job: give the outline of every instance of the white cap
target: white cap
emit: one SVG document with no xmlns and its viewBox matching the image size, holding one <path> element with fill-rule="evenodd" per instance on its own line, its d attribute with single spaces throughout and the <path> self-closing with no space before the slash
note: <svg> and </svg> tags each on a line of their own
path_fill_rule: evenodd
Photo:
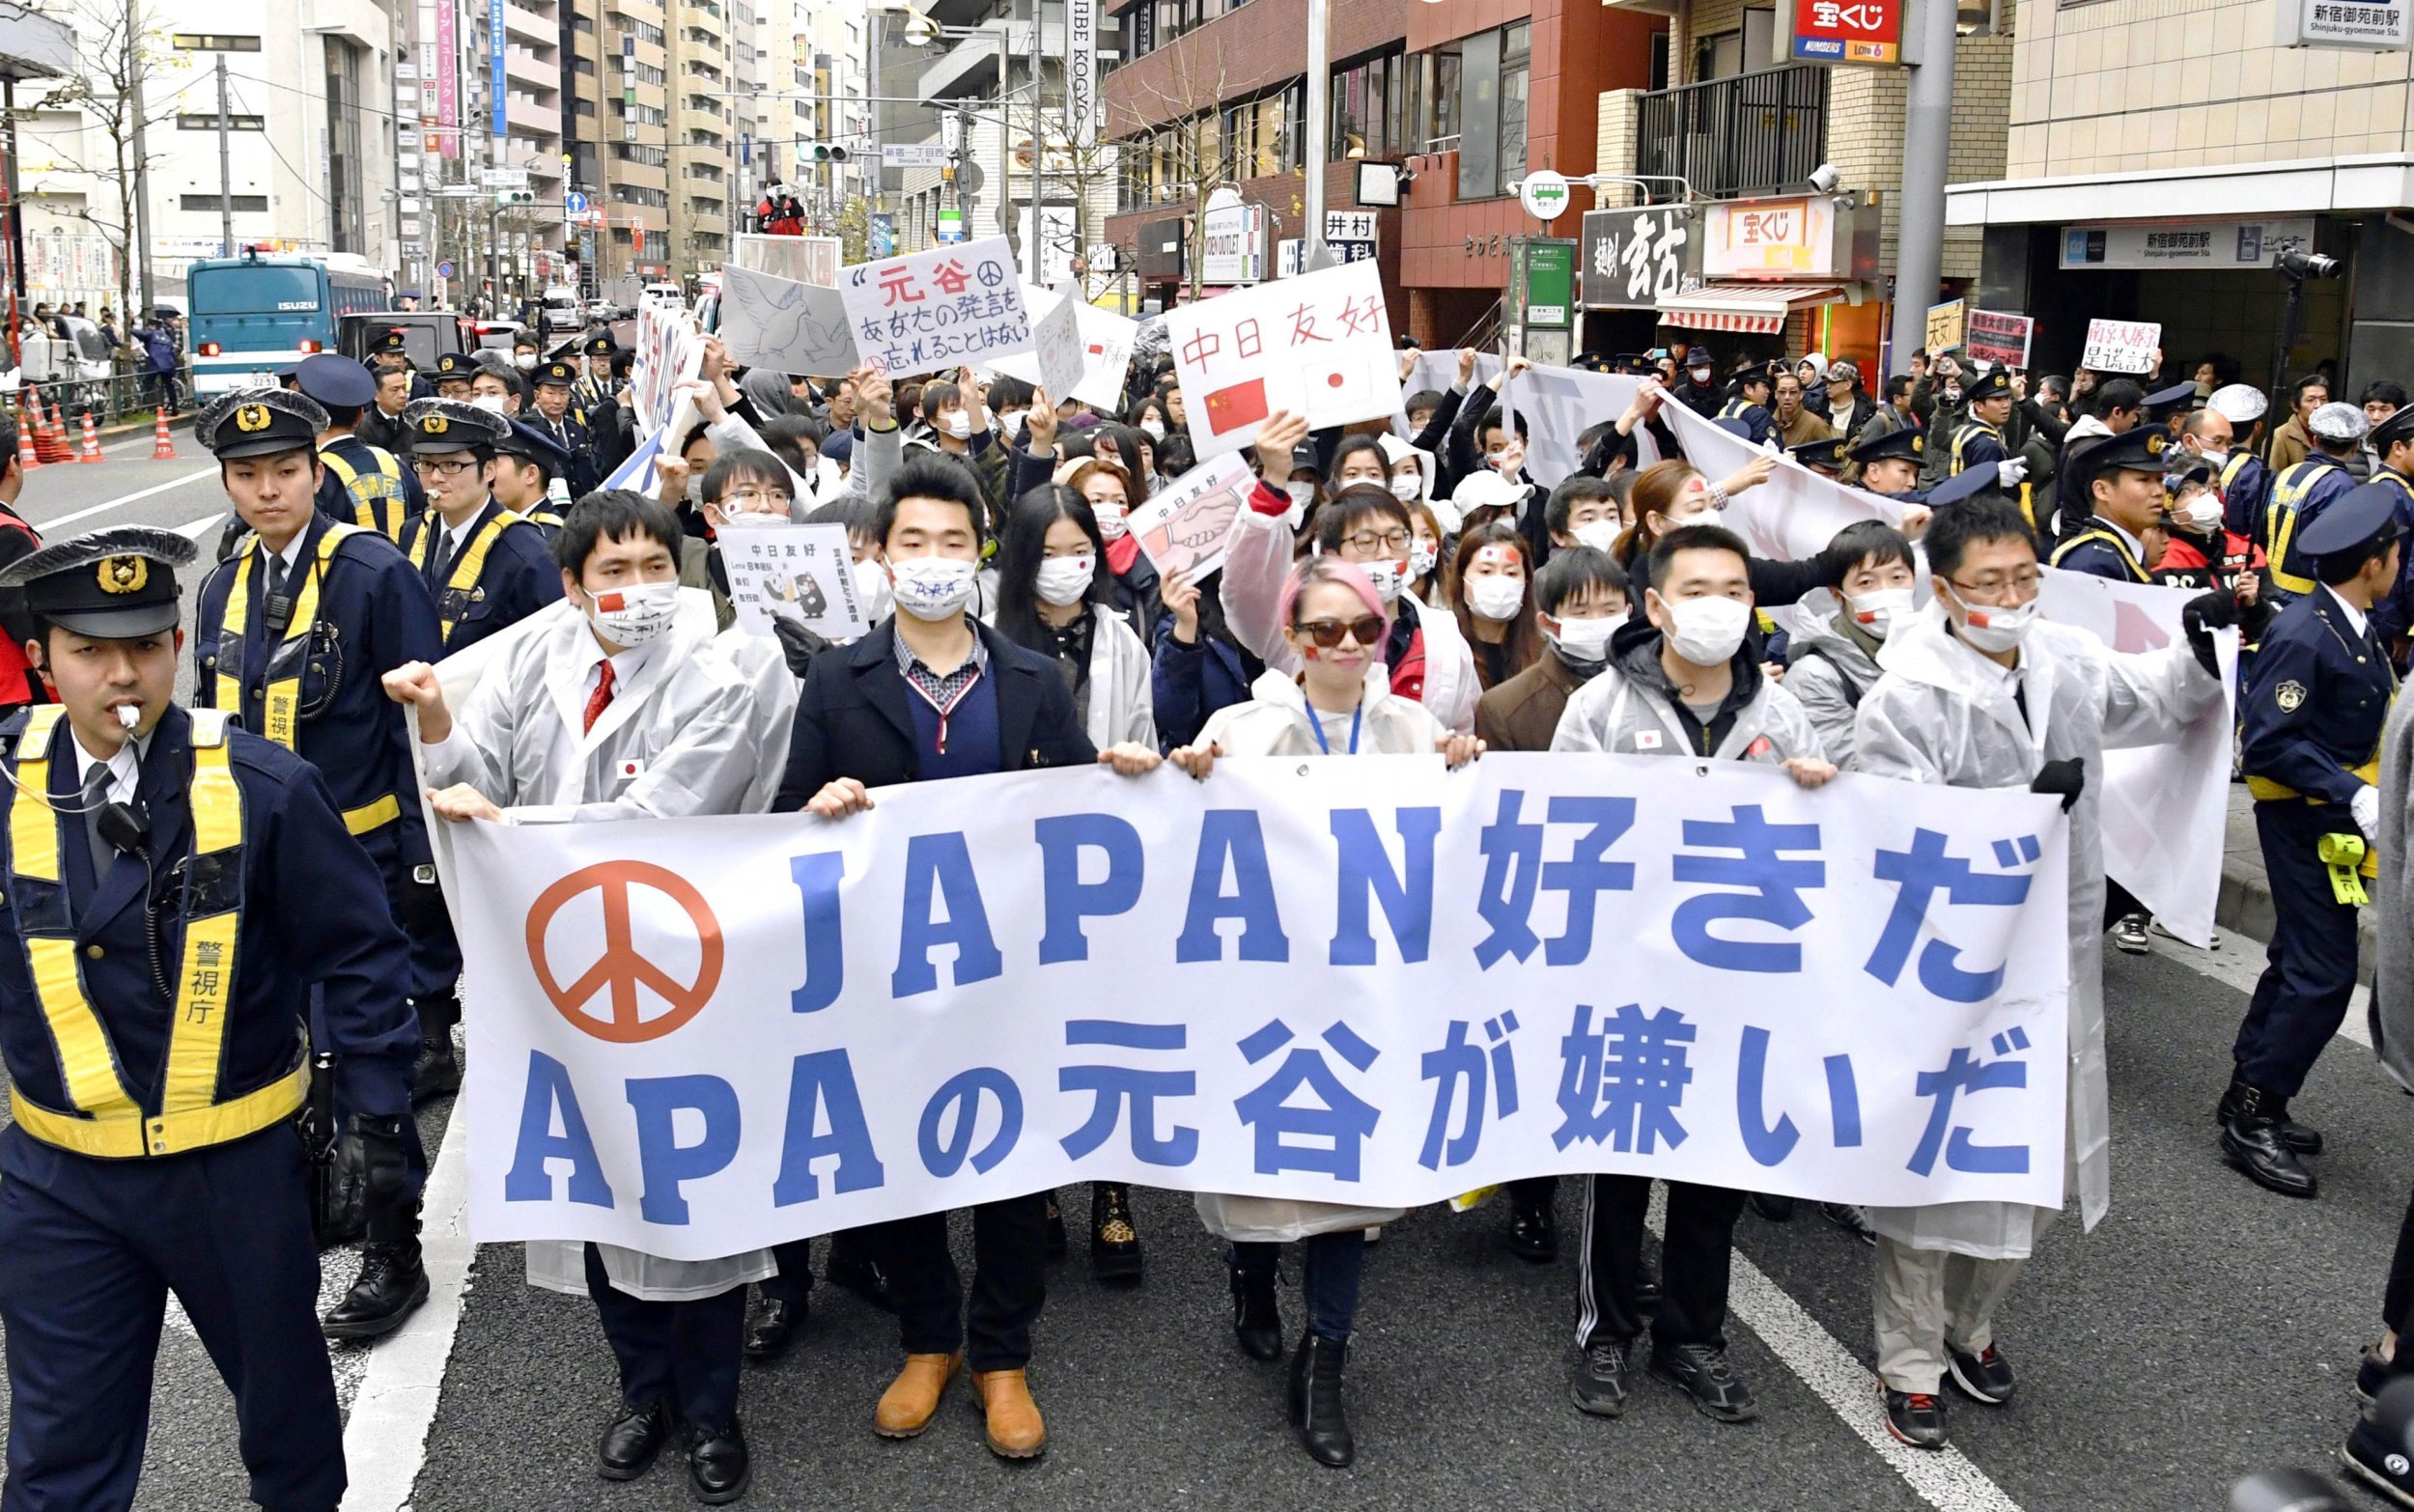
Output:
<svg viewBox="0 0 2414 1512">
<path fill-rule="evenodd" d="M 1480 508 L 1516 506 L 1527 497 L 1527 489 L 1490 467 L 1470 474 L 1458 481 L 1449 497 L 1463 518 Z"/>
<path fill-rule="evenodd" d="M 2369 425 L 2360 406 L 2341 402 L 2331 402 L 2318 406 L 2310 417 L 2309 428 L 2315 435 L 2328 440 L 2352 442 L 2360 439 L 2368 433 Z"/>
<path fill-rule="evenodd" d="M 2207 407 L 2220 414 L 2233 425 L 2247 425 L 2266 413 L 2268 400 L 2262 391 L 2245 383 L 2232 383 L 2216 389 L 2205 402 Z"/>
</svg>

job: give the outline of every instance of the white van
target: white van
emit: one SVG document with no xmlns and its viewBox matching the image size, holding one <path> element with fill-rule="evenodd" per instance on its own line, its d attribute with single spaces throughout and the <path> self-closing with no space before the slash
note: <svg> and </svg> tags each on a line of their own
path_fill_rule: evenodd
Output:
<svg viewBox="0 0 2414 1512">
<path fill-rule="evenodd" d="M 541 335 L 547 337 L 560 334 L 575 335 L 585 327 L 586 320 L 584 303 L 576 287 L 561 286 L 548 289 L 543 294 L 540 316 Z"/>
<path fill-rule="evenodd" d="M 648 283 L 644 289 L 644 302 L 661 302 L 676 307 L 684 307 L 687 302 L 686 293 L 681 285 L 668 282 Z"/>
</svg>

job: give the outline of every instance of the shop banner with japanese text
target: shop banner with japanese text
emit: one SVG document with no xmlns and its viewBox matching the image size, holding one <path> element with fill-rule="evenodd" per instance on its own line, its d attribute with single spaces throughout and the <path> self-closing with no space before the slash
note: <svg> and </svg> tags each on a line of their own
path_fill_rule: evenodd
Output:
<svg viewBox="0 0 2414 1512">
<path fill-rule="evenodd" d="M 1226 761 L 1202 782 L 1167 768 L 1135 780 L 1091 768 L 880 789 L 872 810 L 833 823 L 800 814 L 569 826 L 462 826 L 449 837 L 467 987 L 470 1215 L 476 1240 L 591 1239 L 683 1260 L 1089 1180 L 1382 1207 L 1426 1204 L 1530 1173 L 1621 1171 L 1818 1199 L 1894 1205 L 1988 1199 L 2058 1205 L 2064 1164 L 2066 824 L 2053 798 L 1846 777 L 1808 792 L 1774 766 L 1640 757 L 1494 754 L 1453 772 L 1432 757 Z"/>
</svg>

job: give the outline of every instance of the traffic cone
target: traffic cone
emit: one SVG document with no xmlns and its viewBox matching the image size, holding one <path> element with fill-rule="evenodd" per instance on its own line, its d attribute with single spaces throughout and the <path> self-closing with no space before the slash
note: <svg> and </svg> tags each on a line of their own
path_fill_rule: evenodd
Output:
<svg viewBox="0 0 2414 1512">
<path fill-rule="evenodd" d="M 174 461 L 179 459 L 173 446 L 166 412 L 162 409 L 155 412 L 154 425 L 154 449 L 151 459 L 156 461 Z"/>
<path fill-rule="evenodd" d="M 82 442 L 77 461 L 84 463 L 98 463 L 104 461 L 100 448 L 93 416 L 88 408 L 82 415 Z"/>
<path fill-rule="evenodd" d="M 21 469 L 30 470 L 42 464 L 37 453 L 34 437 L 34 428 L 30 417 L 21 405 L 18 417 L 18 462 Z"/>
<path fill-rule="evenodd" d="M 49 419 L 43 419 L 42 402 L 38 395 L 35 400 L 36 423 L 36 445 L 38 454 L 43 463 L 61 463 L 72 461 L 72 452 L 65 439 L 55 406 Z"/>
</svg>

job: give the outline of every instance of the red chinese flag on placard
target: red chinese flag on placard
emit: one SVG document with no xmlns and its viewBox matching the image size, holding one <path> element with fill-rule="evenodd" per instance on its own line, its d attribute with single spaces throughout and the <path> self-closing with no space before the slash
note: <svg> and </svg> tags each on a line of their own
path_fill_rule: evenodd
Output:
<svg viewBox="0 0 2414 1512">
<path fill-rule="evenodd" d="M 1214 434 L 1221 434 L 1266 419 L 1270 412 L 1263 378 L 1255 378 L 1207 394 L 1204 403 L 1209 428 Z"/>
</svg>

